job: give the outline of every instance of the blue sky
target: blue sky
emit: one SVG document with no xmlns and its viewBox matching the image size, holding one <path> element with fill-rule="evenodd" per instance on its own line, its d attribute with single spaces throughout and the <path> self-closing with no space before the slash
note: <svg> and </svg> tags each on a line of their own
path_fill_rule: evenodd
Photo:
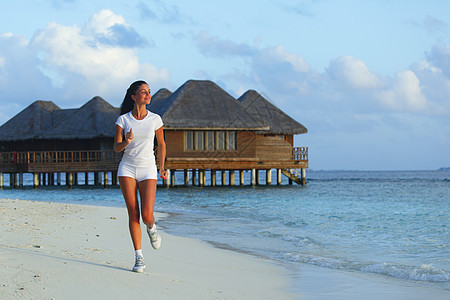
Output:
<svg viewBox="0 0 450 300">
<path fill-rule="evenodd" d="M 214 81 L 236 98 L 253 88 L 309 129 L 309 133 L 295 136 L 295 146 L 309 146 L 310 169 L 409 170 L 422 170 L 450 167 L 450 2 L 443 0 L 428 1 L 344 0 L 289 1 L 285 0 L 234 0 L 220 1 L 130 0 L 126 1 L 80 0 L 17 0 L 2 4 L 0 22 L 0 125 L 36 100 L 50 100 L 62 108 L 77 108 L 98 94 L 113 105 L 119 106 L 130 83 L 137 79 L 145 79 L 154 91 L 164 87 L 173 91 L 189 79 L 205 79 Z"/>
</svg>

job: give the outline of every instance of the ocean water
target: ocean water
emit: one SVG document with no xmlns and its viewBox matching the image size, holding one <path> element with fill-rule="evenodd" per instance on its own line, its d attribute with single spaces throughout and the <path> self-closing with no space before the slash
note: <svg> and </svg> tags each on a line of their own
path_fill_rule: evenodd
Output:
<svg viewBox="0 0 450 300">
<path fill-rule="evenodd" d="M 295 270 L 296 265 L 306 264 L 352 272 L 370 273 L 405 280 L 412 284 L 450 290 L 450 256 L 449 245 L 450 239 L 448 231 L 450 223 L 450 171 L 310 171 L 307 175 L 307 186 L 290 185 L 284 180 L 281 186 L 192 187 L 158 188 L 155 210 L 169 212 L 169 217 L 159 220 L 159 225 L 172 234 L 200 239 L 228 249 L 245 252 L 273 260 Z M 0 198 L 22 199 L 125 207 L 118 187 L 101 188 L 81 187 L 70 189 L 63 187 L 7 189 L 0 191 Z M 176 182 L 184 182 L 180 176 Z"/>
</svg>

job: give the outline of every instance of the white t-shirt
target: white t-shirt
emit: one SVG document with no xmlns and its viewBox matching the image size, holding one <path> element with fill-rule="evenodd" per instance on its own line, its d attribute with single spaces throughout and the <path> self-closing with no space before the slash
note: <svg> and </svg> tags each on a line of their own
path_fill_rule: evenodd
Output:
<svg viewBox="0 0 450 300">
<path fill-rule="evenodd" d="M 153 166 L 156 165 L 154 153 L 154 143 L 155 131 L 164 125 L 160 116 L 149 111 L 148 112 L 146 117 L 142 120 L 137 120 L 130 112 L 119 116 L 115 124 L 121 127 L 124 131 L 124 135 L 132 129 L 134 137 L 130 144 L 126 146 L 122 160 L 137 167 Z"/>
</svg>

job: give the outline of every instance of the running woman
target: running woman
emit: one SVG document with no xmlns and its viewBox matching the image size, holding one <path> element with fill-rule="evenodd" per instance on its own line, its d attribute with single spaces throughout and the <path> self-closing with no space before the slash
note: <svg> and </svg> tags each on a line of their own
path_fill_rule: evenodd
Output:
<svg viewBox="0 0 450 300">
<path fill-rule="evenodd" d="M 146 106 L 151 102 L 151 92 L 148 84 L 144 81 L 136 81 L 129 86 L 121 107 L 120 115 L 116 121 L 114 147 L 115 152 L 125 151 L 118 168 L 118 177 L 121 190 L 127 207 L 129 220 L 129 228 L 135 252 L 135 264 L 132 271 L 142 273 L 145 267 L 141 244 L 141 234 L 140 215 L 146 227 L 152 247 L 157 250 L 161 244 L 161 238 L 156 229 L 154 213 L 155 199 L 157 184 L 157 169 L 154 151 L 154 139 L 156 135 L 158 150 L 159 174 L 164 180 L 168 174 L 164 167 L 166 155 L 166 145 L 164 139 L 162 120 L 160 116 L 147 110 Z M 138 199 L 138 190 L 140 199 L 140 205 Z"/>
</svg>

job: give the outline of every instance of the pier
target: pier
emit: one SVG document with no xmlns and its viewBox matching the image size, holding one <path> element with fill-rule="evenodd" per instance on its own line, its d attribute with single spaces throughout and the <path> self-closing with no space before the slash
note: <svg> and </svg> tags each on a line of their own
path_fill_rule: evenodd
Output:
<svg viewBox="0 0 450 300">
<path fill-rule="evenodd" d="M 72 187 L 80 184 L 78 179 L 79 175 L 84 173 L 84 186 L 89 184 L 89 174 L 94 174 L 94 185 L 101 186 L 118 185 L 117 170 L 122 154 L 107 150 L 95 150 L 91 151 L 43 151 L 21 152 L 0 152 L 0 188 L 4 188 L 4 176 L 9 176 L 9 181 L 11 188 L 22 188 L 24 184 L 23 175 L 29 173 L 33 175 L 33 187 L 62 184 L 61 174 L 65 175 L 65 185 Z M 265 174 L 265 185 L 272 185 L 272 171 L 276 171 L 276 184 L 280 186 L 282 175 L 288 176 L 290 185 L 294 182 L 302 185 L 306 184 L 306 170 L 308 166 L 308 147 L 293 147 L 291 160 L 266 160 L 230 158 L 225 157 L 221 158 L 167 158 L 165 166 L 169 173 L 169 177 L 161 182 L 164 187 L 185 186 L 221 186 L 249 185 L 256 186 L 261 184 L 261 173 Z M 183 174 L 182 182 L 176 182 L 176 175 L 179 172 Z M 249 180 L 245 183 L 244 172 L 250 172 Z M 216 182 L 220 175 L 222 181 Z"/>
</svg>

